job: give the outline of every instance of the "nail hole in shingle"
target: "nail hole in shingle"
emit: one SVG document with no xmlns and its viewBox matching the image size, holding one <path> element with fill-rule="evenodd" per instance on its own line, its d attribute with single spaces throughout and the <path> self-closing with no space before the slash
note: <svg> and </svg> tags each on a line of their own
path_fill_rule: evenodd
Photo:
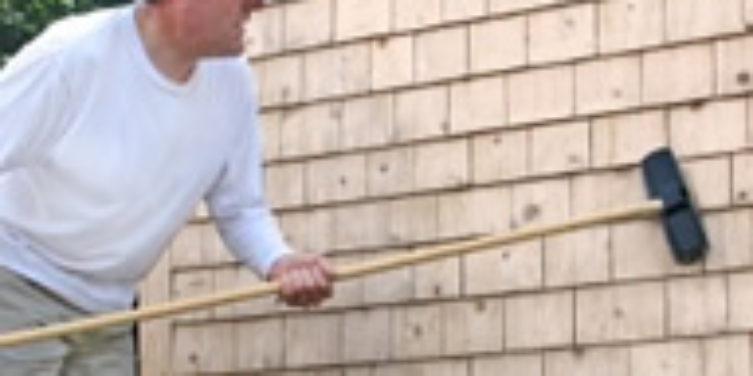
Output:
<svg viewBox="0 0 753 376">
<path fill-rule="evenodd" d="M 742 85 L 746 85 L 750 84 L 751 80 L 751 77 L 749 72 L 746 71 L 738 73 L 737 78 L 737 82 Z"/>
<path fill-rule="evenodd" d="M 540 214 L 540 209 L 537 205 L 533 204 L 528 204 L 525 208 L 523 212 L 523 216 L 526 221 L 531 221 L 537 218 Z"/>
</svg>

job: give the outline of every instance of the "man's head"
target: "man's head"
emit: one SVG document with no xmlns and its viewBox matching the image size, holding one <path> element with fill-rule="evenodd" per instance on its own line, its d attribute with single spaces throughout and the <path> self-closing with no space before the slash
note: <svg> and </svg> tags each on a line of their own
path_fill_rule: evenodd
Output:
<svg viewBox="0 0 753 376">
<path fill-rule="evenodd" d="M 145 11 L 153 15 L 157 21 L 161 31 L 171 47 L 192 58 L 217 57 L 239 55 L 244 50 L 244 24 L 252 12 L 261 8 L 271 0 L 144 0 Z"/>
</svg>

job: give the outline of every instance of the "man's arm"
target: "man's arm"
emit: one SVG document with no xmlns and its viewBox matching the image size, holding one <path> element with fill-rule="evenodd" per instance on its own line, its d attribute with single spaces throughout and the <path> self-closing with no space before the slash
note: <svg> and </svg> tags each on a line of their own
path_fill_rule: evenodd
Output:
<svg viewBox="0 0 753 376">
<path fill-rule="evenodd" d="M 255 269 L 266 278 L 280 282 L 282 289 L 280 297 L 288 303 L 294 305 L 316 305 L 331 294 L 334 273 L 328 262 L 320 256 L 295 252 L 288 245 L 271 211 L 265 201 L 263 189 L 264 185 L 261 146 L 257 112 L 254 103 L 248 103 L 247 107 L 249 124 L 243 124 L 244 134 L 226 167 L 222 176 L 207 197 L 209 207 L 224 241 L 236 256 Z"/>
<path fill-rule="evenodd" d="M 272 213 L 263 200 L 261 162 L 256 156 L 247 155 L 244 162 L 235 161 L 239 165 L 229 167 L 219 186 L 214 189 L 207 199 L 211 211 L 224 241 L 235 255 L 266 278 L 280 283 L 281 287 L 280 299 L 291 305 L 302 306 L 317 305 L 332 295 L 332 283 L 334 279 L 334 272 L 329 262 L 319 255 L 299 253 L 290 249 Z M 244 153 L 255 154 L 258 149 L 254 147 L 243 147 Z"/>
<path fill-rule="evenodd" d="M 0 72 L 0 174 L 22 165 L 28 164 L 40 159 L 63 134 L 67 123 L 65 115 L 69 106 L 70 91 L 63 78 L 61 55 L 33 45 L 26 48 L 9 62 L 5 69 Z"/>
</svg>

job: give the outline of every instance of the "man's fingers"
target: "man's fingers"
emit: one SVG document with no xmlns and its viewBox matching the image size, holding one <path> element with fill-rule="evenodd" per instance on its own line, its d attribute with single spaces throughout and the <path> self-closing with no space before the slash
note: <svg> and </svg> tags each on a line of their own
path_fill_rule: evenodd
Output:
<svg viewBox="0 0 753 376">
<path fill-rule="evenodd" d="M 321 291 L 323 297 L 327 297 L 331 296 L 332 292 L 332 285 L 333 279 L 331 273 L 321 269 L 316 269 L 313 276 L 315 281 L 314 281 L 318 291 Z"/>
<path fill-rule="evenodd" d="M 317 267 L 301 267 L 289 271 L 282 276 L 281 281 L 281 294 L 284 300 L 290 304 L 303 306 L 315 305 L 332 295 L 332 285 L 328 273 Z"/>
<path fill-rule="evenodd" d="M 322 272 L 323 277 L 330 283 L 334 281 L 336 277 L 336 273 L 334 268 L 328 260 L 323 258 L 316 258 L 315 262 L 319 271 Z"/>
<path fill-rule="evenodd" d="M 280 298 L 290 305 L 305 306 L 317 305 L 333 294 L 333 283 L 336 277 L 334 269 L 326 259 L 317 255 L 297 253 L 286 256 L 273 266 L 271 274 L 272 278 L 281 284 Z"/>
</svg>

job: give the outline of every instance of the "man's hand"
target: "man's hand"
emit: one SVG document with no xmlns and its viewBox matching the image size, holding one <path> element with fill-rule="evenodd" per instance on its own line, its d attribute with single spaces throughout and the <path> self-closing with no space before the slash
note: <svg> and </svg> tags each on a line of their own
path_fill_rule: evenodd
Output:
<svg viewBox="0 0 753 376">
<path fill-rule="evenodd" d="M 299 253 L 293 253 L 284 256 L 273 265 L 269 273 L 270 279 L 279 283 L 281 287 L 280 298 L 291 306 L 316 306 L 332 295 L 334 276 L 334 270 L 326 259 L 318 255 Z"/>
</svg>

